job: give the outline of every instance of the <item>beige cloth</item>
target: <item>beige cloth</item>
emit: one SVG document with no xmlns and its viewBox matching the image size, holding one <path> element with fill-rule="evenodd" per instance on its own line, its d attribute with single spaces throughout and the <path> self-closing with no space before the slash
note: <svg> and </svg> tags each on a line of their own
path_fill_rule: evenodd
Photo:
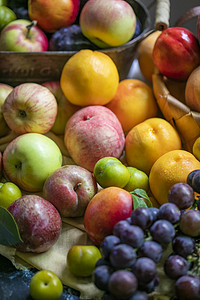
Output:
<svg viewBox="0 0 200 300">
<path fill-rule="evenodd" d="M 59 238 L 55 244 L 46 252 L 39 254 L 29 253 L 25 253 L 18 251 L 14 248 L 0 245 L 0 254 L 8 258 L 14 264 L 16 268 L 21 269 L 30 267 L 34 267 L 39 270 L 46 269 L 53 271 L 61 280 L 64 284 L 76 290 L 80 291 L 80 299 L 101 299 L 102 292 L 96 288 L 92 281 L 92 277 L 82 278 L 73 276 L 70 272 L 68 268 L 66 259 L 68 251 L 73 245 L 86 245 L 92 244 L 87 235 L 85 231 L 78 228 L 84 228 L 80 218 L 76 219 L 69 220 L 69 222 L 76 225 L 76 227 L 66 223 L 67 219 L 63 221 L 63 226 L 61 234 Z"/>
</svg>

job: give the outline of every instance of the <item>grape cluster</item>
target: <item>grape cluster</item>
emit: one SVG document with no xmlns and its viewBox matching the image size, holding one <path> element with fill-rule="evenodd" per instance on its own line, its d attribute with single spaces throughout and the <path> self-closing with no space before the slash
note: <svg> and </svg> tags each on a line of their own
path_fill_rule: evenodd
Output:
<svg viewBox="0 0 200 300">
<path fill-rule="evenodd" d="M 193 206 L 195 202 L 194 191 L 189 183 L 178 183 L 171 187 L 169 192 L 168 203 L 163 204 L 159 208 L 151 207 L 140 207 L 134 210 L 129 218 L 120 221 L 114 226 L 112 235 L 107 236 L 104 240 L 101 246 L 102 258 L 97 261 L 93 275 L 93 280 L 96 287 L 103 291 L 102 300 L 126 299 L 131 300 L 146 300 L 152 292 L 156 291 L 159 285 L 159 278 L 157 269 L 157 265 L 161 260 L 168 245 L 171 245 L 171 253 L 167 256 L 162 265 L 165 273 L 167 277 L 174 281 L 174 299 L 183 300 L 200 300 L 200 251 L 199 247 L 200 229 L 200 212 L 197 206 Z"/>
</svg>

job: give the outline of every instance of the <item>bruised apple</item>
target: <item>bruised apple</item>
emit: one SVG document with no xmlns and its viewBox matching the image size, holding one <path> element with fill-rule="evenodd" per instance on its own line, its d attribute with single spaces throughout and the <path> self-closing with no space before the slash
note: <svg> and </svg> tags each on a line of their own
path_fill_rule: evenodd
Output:
<svg viewBox="0 0 200 300">
<path fill-rule="evenodd" d="M 111 157 L 120 158 L 123 151 L 125 142 L 125 138 L 123 130 L 121 124 L 115 114 L 109 109 L 103 106 L 97 106 L 88 106 L 81 109 L 74 113 L 68 121 L 65 128 L 64 142 L 68 150 L 70 155 L 76 164 L 91 171 L 93 171 L 95 165 L 98 160 L 103 157 Z"/>
<path fill-rule="evenodd" d="M 62 227 L 62 223 L 60 215 L 56 208 L 49 202 L 43 198 L 39 196 L 35 195 L 24 195 L 16 200 L 8 207 L 8 211 L 12 214 L 18 226 L 20 235 L 23 242 L 16 245 L 16 249 L 23 252 L 30 252 L 39 253 L 44 252 L 54 245 L 58 238 L 61 232 Z"/>
<path fill-rule="evenodd" d="M 113 227 L 118 221 L 123 220 L 130 217 L 133 207 L 133 202 L 131 194 L 123 189 L 118 187 L 110 187 L 103 189 L 94 196 L 88 205 L 85 212 L 84 217 L 84 225 L 85 229 L 88 234 L 90 239 L 95 245 L 100 246 L 104 238 L 108 235 L 112 234 Z"/>
<path fill-rule="evenodd" d="M 97 184 L 94 177 L 91 172 L 79 166 L 75 165 L 65 165 L 54 172 L 48 177 L 44 184 L 43 191 L 44 198 L 51 202 L 58 210 L 63 217 L 79 217 L 83 216 L 86 208 L 88 204 L 93 197 L 97 192 Z"/>
<path fill-rule="evenodd" d="M 186 80 L 190 74 L 200 63 L 200 47 L 198 41 L 196 37 L 191 31 L 186 28 L 178 27 L 172 27 L 164 30 L 162 32 L 157 39 L 154 46 L 152 55 L 154 63 L 162 74 L 170 78 L 175 79 L 182 80 Z"/>
</svg>

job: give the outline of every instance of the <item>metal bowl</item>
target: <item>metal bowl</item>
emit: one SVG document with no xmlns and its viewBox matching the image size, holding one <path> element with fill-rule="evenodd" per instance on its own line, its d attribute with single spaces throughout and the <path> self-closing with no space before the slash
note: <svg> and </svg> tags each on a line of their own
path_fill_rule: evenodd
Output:
<svg viewBox="0 0 200 300">
<path fill-rule="evenodd" d="M 13 86 L 26 82 L 32 82 L 41 83 L 47 81 L 59 80 L 63 67 L 69 58 L 78 51 L 63 51 L 27 52 L 20 52 L 0 51 L 0 82 L 9 84 Z M 133 8 L 141 24 L 142 30 L 138 36 L 122 46 L 108 49 L 98 50 L 106 54 L 114 60 L 119 72 L 120 80 L 125 79 L 127 76 L 133 61 L 135 59 L 139 43 L 145 36 L 150 29 L 151 22 L 149 13 L 146 7 L 138 0 L 126 0 Z"/>
</svg>

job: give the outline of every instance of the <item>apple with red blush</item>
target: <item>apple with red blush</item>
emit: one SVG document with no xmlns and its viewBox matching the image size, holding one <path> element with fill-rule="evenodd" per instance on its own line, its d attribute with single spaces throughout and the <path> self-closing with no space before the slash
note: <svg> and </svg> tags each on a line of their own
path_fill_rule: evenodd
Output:
<svg viewBox="0 0 200 300">
<path fill-rule="evenodd" d="M 80 0 L 47 0 L 49 1 L 43 0 L 29 0 L 28 3 L 28 13 L 31 20 L 36 20 L 38 25 L 45 31 L 51 33 L 56 31 L 60 29 L 60 28 L 67 27 L 74 23 L 78 14 L 79 10 Z"/>
<path fill-rule="evenodd" d="M 8 211 L 12 214 L 17 224 L 21 238 L 23 242 L 15 245 L 16 249 L 23 252 L 28 252 L 39 253 L 44 252 L 51 248 L 55 244 L 61 233 L 62 227 L 62 221 L 59 213 L 55 207 L 48 201 L 41 197 L 36 195 L 24 195 L 16 200 L 8 207 Z"/>
<path fill-rule="evenodd" d="M 7 97 L 4 102 L 2 108 L 3 116 L 10 129 L 19 134 L 23 134 L 29 132 L 31 132 L 43 134 L 48 132 L 52 127 L 56 119 L 57 113 L 57 104 L 56 100 L 54 96 L 49 89 L 45 87 L 40 84 L 29 82 L 31 83 L 23 83 L 15 87 Z"/>
<path fill-rule="evenodd" d="M 182 80 L 186 80 L 194 69 L 200 64 L 200 46 L 197 38 L 191 31 L 186 28 L 178 27 L 169 27 L 161 32 L 155 43 L 152 54 L 154 63 L 157 67 L 161 74 L 172 79 Z"/>
<path fill-rule="evenodd" d="M 82 217 L 88 204 L 98 190 L 96 180 L 91 172 L 79 166 L 75 165 L 65 165 L 52 173 L 46 180 L 44 184 L 43 191 L 43 197 L 53 204 L 58 210 L 63 217 Z"/>
<path fill-rule="evenodd" d="M 38 27 L 34 21 L 32 22 L 29 20 L 22 19 L 18 19 L 16 20 L 11 22 L 6 26 L 4 28 L 1 32 L 0 41 L 0 50 L 2 51 L 21 52 L 40 52 L 47 51 L 48 47 L 48 40 L 46 34 Z"/>
<path fill-rule="evenodd" d="M 124 149 L 125 141 L 125 136 L 121 124 L 115 114 L 109 109 L 104 106 L 95 106 L 88 106 L 81 109 L 74 113 L 68 121 L 65 128 L 64 141 L 70 155 L 76 164 L 92 172 L 96 163 L 100 158 L 105 157 L 111 157 L 120 158 Z"/>
<path fill-rule="evenodd" d="M 126 43 L 131 40 L 135 33 L 137 20 L 136 19 L 136 15 L 129 1 L 109 0 L 110 1 L 100 0 L 88 0 L 84 5 L 80 13 L 79 23 L 82 31 L 83 35 L 96 45 L 101 48 L 105 48 L 116 47 L 120 46 Z"/>
<path fill-rule="evenodd" d="M 133 208 L 133 200 L 131 194 L 127 191 L 121 188 L 117 187 L 110 187 L 103 189 L 96 194 L 92 199 L 88 205 L 85 212 L 84 217 L 84 226 L 86 231 L 88 235 L 91 240 L 95 245 L 100 246 L 103 241 L 105 237 L 112 234 L 114 225 L 120 221 L 129 218 L 132 212 Z"/>
</svg>

